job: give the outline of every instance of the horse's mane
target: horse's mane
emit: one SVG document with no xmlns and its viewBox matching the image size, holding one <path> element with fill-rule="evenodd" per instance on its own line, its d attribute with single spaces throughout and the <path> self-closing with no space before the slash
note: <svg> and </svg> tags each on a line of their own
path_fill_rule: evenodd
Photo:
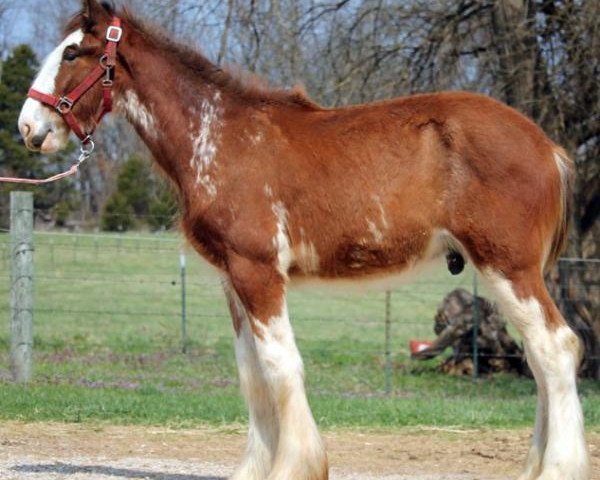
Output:
<svg viewBox="0 0 600 480">
<path fill-rule="evenodd" d="M 225 92 L 232 93 L 252 102 L 271 104 L 281 104 L 315 110 L 322 109 L 319 105 L 308 97 L 303 88 L 299 86 L 289 89 L 280 89 L 269 87 L 268 82 L 256 75 L 245 72 L 238 68 L 229 68 L 216 65 L 209 60 L 197 49 L 176 41 L 161 27 L 144 20 L 138 18 L 124 7 L 118 14 L 125 22 L 131 26 L 149 43 L 178 61 L 178 63 L 191 73 L 217 86 Z M 82 16 L 77 14 L 67 26 L 65 30 L 69 31 L 81 26 Z"/>
</svg>

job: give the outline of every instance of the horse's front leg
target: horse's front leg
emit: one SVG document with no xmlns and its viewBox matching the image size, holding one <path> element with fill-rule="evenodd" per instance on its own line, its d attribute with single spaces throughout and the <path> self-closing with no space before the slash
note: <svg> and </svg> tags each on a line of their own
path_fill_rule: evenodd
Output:
<svg viewBox="0 0 600 480">
<path fill-rule="evenodd" d="M 326 480 L 328 476 L 326 453 L 307 401 L 304 386 L 303 363 L 296 345 L 288 316 L 285 296 L 286 290 L 284 278 L 274 266 L 257 263 L 238 257 L 229 262 L 228 296 L 236 333 L 236 353 L 240 374 L 240 383 L 250 410 L 250 426 L 246 457 L 233 478 L 237 480 Z"/>
<path fill-rule="evenodd" d="M 271 469 L 276 450 L 279 431 L 277 413 L 274 403 L 259 362 L 255 342 L 255 338 L 251 328 L 251 321 L 246 309 L 239 298 L 230 281 L 226 279 L 224 283 L 224 288 L 231 314 L 235 331 L 235 351 L 240 381 L 240 387 L 249 409 L 249 425 L 248 438 L 245 455 L 232 480 L 261 480 L 266 479 Z"/>
</svg>

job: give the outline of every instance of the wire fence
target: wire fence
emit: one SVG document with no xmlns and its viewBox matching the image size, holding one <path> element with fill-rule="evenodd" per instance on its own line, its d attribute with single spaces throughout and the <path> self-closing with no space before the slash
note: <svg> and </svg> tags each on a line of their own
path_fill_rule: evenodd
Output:
<svg viewBox="0 0 600 480">
<path fill-rule="evenodd" d="M 224 342 L 231 343 L 232 329 L 219 275 L 199 259 L 176 233 L 146 234 L 82 234 L 36 231 L 34 237 L 34 295 L 35 341 L 42 351 L 80 348 L 93 350 L 194 352 L 211 350 Z M 341 357 L 348 366 L 370 362 L 383 373 L 374 389 L 390 392 L 393 388 L 393 370 L 410 362 L 410 340 L 434 340 L 434 318 L 440 303 L 448 293 L 457 288 L 463 288 L 471 292 L 477 287 L 471 271 L 455 277 L 442 268 L 419 280 L 384 292 L 327 290 L 306 288 L 292 289 L 289 296 L 289 309 L 300 348 L 308 362 L 336 363 Z M 587 302 L 597 309 L 600 283 L 598 279 L 599 260 L 561 259 L 561 277 L 567 280 L 559 285 L 565 301 L 574 310 L 573 302 Z M 0 261 L 3 268 L 0 274 L 0 311 L 8 316 L 10 281 L 9 236 L 0 232 Z M 474 341 L 474 361 L 492 355 L 478 351 Z"/>
</svg>

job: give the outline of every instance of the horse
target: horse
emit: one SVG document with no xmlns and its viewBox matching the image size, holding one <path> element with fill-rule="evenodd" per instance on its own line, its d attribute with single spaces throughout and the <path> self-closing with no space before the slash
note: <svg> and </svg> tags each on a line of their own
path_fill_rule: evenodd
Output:
<svg viewBox="0 0 600 480">
<path fill-rule="evenodd" d="M 590 478 L 589 459 L 575 374 L 582 355 L 580 343 L 551 299 L 542 276 L 561 253 L 566 242 L 571 206 L 573 166 L 565 151 L 550 140 L 532 121 L 504 104 L 484 96 L 463 92 L 430 93 L 341 108 L 324 109 L 298 90 L 282 90 L 252 84 L 214 64 L 194 48 L 176 43 L 169 35 L 108 4 L 84 0 L 81 11 L 68 22 L 64 39 L 43 63 L 19 117 L 19 128 L 28 149 L 50 153 L 65 147 L 70 129 L 81 139 L 84 150 L 92 145 L 90 136 L 103 114 L 114 107 L 129 120 L 179 194 L 183 232 L 196 251 L 221 272 L 233 323 L 235 349 L 241 389 L 250 413 L 246 452 L 232 478 L 236 480 L 327 480 L 328 458 L 306 397 L 303 364 L 288 317 L 285 293 L 294 282 L 310 280 L 360 282 L 383 281 L 411 272 L 433 259 L 447 256 L 450 272 L 459 273 L 465 261 L 472 264 L 524 340 L 527 358 L 537 384 L 538 398 L 534 432 L 520 480 L 585 480 Z"/>
</svg>

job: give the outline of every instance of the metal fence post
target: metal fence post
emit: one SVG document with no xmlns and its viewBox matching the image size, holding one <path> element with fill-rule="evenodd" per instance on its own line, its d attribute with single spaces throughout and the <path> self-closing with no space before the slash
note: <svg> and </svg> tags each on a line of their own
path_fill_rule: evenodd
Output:
<svg viewBox="0 0 600 480">
<path fill-rule="evenodd" d="M 10 298 L 11 312 L 10 323 L 11 337 L 10 366 L 14 381 L 18 383 L 25 383 L 30 380 L 32 372 L 33 322 L 33 194 L 29 192 L 20 192 L 14 191 L 10 193 L 11 207 L 10 231 L 11 243 L 11 291 Z"/>
<path fill-rule="evenodd" d="M 181 289 L 181 350 L 184 355 L 187 351 L 187 326 L 186 303 L 186 256 L 183 250 L 180 253 L 180 267 Z"/>
<path fill-rule="evenodd" d="M 479 313 L 478 296 L 478 288 L 477 275 L 475 272 L 473 279 L 473 335 L 472 344 L 473 366 L 473 379 L 476 380 L 479 378 L 479 369 L 478 346 L 479 325 L 480 317 Z"/>
<path fill-rule="evenodd" d="M 392 388 L 392 373 L 391 350 L 391 292 L 386 290 L 385 297 L 385 391 L 386 395 L 390 395 Z"/>
</svg>

